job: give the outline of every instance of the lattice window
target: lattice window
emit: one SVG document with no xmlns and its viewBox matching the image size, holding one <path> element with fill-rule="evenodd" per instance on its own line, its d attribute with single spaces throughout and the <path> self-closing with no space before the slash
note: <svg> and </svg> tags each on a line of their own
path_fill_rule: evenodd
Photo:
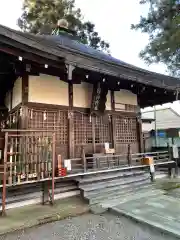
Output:
<svg viewBox="0 0 180 240">
<path fill-rule="evenodd" d="M 116 142 L 119 143 L 130 143 L 137 142 L 137 128 L 136 118 L 131 118 L 127 117 L 123 118 L 119 116 L 117 116 L 116 119 Z"/>
<path fill-rule="evenodd" d="M 56 125 L 55 129 L 57 133 L 57 138 L 59 139 L 59 143 L 62 144 L 68 144 L 68 114 L 67 112 L 59 111 L 57 117 L 57 127 Z"/>
<path fill-rule="evenodd" d="M 95 120 L 95 143 L 100 143 L 111 142 L 110 127 L 110 122 L 106 121 L 107 122 L 103 121 L 103 117 L 97 117 L 96 115 Z"/>
<path fill-rule="evenodd" d="M 68 142 L 68 121 L 67 112 L 65 111 L 52 111 L 40 109 L 28 109 L 28 128 L 35 129 L 46 129 L 50 131 L 55 131 L 56 133 L 56 140 L 58 144 L 67 144 Z"/>
<path fill-rule="evenodd" d="M 74 134 L 75 144 L 78 145 L 87 144 L 91 144 L 92 142 L 92 125 L 91 118 L 87 115 L 82 113 L 76 112 L 74 112 Z"/>
</svg>

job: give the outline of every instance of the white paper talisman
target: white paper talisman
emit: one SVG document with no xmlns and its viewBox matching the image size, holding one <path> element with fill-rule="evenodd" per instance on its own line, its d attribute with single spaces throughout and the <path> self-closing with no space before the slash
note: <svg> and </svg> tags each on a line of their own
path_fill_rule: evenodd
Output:
<svg viewBox="0 0 180 240">
<path fill-rule="evenodd" d="M 71 160 L 67 159 L 69 160 L 65 160 L 64 163 L 65 168 L 67 168 L 67 171 L 71 171 L 72 167 L 71 166 Z"/>
<path fill-rule="evenodd" d="M 150 164 L 150 172 L 153 173 L 155 172 L 155 169 L 154 164 Z"/>
</svg>

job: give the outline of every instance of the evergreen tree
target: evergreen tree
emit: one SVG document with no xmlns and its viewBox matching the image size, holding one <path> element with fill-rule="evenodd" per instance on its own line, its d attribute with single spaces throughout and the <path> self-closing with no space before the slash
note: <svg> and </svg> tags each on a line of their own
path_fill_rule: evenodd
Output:
<svg viewBox="0 0 180 240">
<path fill-rule="evenodd" d="M 149 44 L 145 48 L 145 49 L 141 51 L 140 56 L 142 58 L 148 63 L 150 64 L 154 62 L 157 63 L 161 62 L 165 63 L 170 73 L 175 76 L 180 76 L 180 0 L 141 0 L 139 4 L 145 4 L 149 6 L 149 11 L 147 16 L 141 18 L 139 23 L 131 26 L 132 29 L 139 30 L 139 29 L 144 33 L 149 33 Z"/>
<path fill-rule="evenodd" d="M 24 0 L 23 7 L 23 11 L 22 16 L 18 20 L 18 24 L 20 28 L 24 31 L 28 31 L 35 34 L 51 34 L 52 30 L 56 27 L 57 21 L 62 18 L 67 20 L 70 28 L 75 30 L 78 36 L 81 38 L 82 42 L 96 49 L 104 50 L 104 51 L 108 52 L 109 48 L 109 44 L 104 41 L 95 30 L 95 25 L 90 22 L 83 22 L 82 14 L 80 9 L 75 9 L 75 0 Z"/>
</svg>

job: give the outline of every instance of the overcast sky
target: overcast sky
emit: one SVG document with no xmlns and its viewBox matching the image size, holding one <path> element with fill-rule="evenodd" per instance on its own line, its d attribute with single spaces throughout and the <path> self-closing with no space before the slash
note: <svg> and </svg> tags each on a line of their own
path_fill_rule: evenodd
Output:
<svg viewBox="0 0 180 240">
<path fill-rule="evenodd" d="M 148 36 L 144 34 L 130 30 L 131 23 L 137 23 L 141 15 L 145 15 L 147 12 L 147 7 L 139 5 L 139 0 L 128 0 L 124 1 L 120 0 L 76 0 L 76 5 L 81 9 L 84 16 L 84 20 L 89 20 L 96 24 L 96 29 L 99 33 L 101 37 L 105 40 L 110 43 L 110 49 L 112 56 L 134 65 L 157 72 L 161 73 L 165 73 L 165 67 L 162 65 L 152 65 L 148 67 L 138 56 L 139 52 L 143 49 L 148 42 Z M 23 0 L 0 0 L 0 24 L 7 26 L 14 29 L 18 29 L 17 24 L 17 20 L 21 13 L 22 4 Z"/>
</svg>

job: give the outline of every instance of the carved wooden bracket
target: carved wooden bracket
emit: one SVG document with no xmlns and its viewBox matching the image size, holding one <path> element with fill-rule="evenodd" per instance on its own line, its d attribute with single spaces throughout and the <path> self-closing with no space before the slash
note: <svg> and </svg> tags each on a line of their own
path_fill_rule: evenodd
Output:
<svg viewBox="0 0 180 240">
<path fill-rule="evenodd" d="M 75 66 L 74 66 L 70 64 L 66 64 L 66 67 L 68 76 L 68 80 L 71 81 L 72 79 L 73 70 L 75 69 Z"/>
</svg>

